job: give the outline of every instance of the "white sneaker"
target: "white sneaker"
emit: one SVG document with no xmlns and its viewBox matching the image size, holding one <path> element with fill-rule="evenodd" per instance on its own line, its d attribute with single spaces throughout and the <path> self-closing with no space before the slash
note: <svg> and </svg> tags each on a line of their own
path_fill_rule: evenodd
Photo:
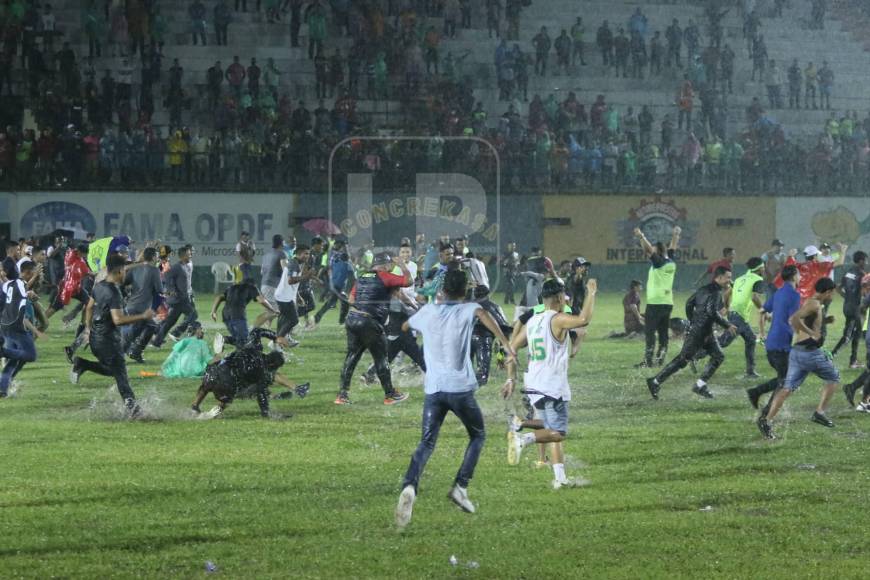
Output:
<svg viewBox="0 0 870 580">
<path fill-rule="evenodd" d="M 293 348 L 299 345 L 299 341 L 295 339 L 291 336 L 287 336 L 286 338 L 288 342 L 288 348 Z"/>
<path fill-rule="evenodd" d="M 866 413 L 870 413 L 870 402 L 864 403 L 866 402 L 860 402 L 856 407 L 856 411 Z"/>
<path fill-rule="evenodd" d="M 452 488 L 447 497 L 462 510 L 468 513 L 475 513 L 475 507 L 468 497 L 467 488 L 464 488 L 456 484 Z"/>
<path fill-rule="evenodd" d="M 523 447 L 521 436 L 516 431 L 508 431 L 507 437 L 508 443 L 508 465 L 515 465 L 519 464 L 520 459 Z"/>
<path fill-rule="evenodd" d="M 555 480 L 554 479 L 552 483 L 553 489 L 558 490 L 564 488 L 575 488 L 588 486 L 591 482 L 583 478 L 575 477 L 570 477 L 572 478 L 567 478 L 563 481 Z"/>
<path fill-rule="evenodd" d="M 317 324 L 313 319 L 309 319 L 305 326 L 305 330 L 308 331 L 312 331 L 316 329 L 317 328 Z"/>
<path fill-rule="evenodd" d="M 523 422 L 521 418 L 517 414 L 512 414 L 509 419 L 508 422 L 509 429 L 515 432 L 521 431 Z"/>
<path fill-rule="evenodd" d="M 215 335 L 213 342 L 213 347 L 215 354 L 221 354 L 224 348 L 225 340 L 224 336 L 220 333 Z"/>
<path fill-rule="evenodd" d="M 413 507 L 416 497 L 416 493 L 414 487 L 411 485 L 407 485 L 402 491 L 400 495 L 398 504 L 395 512 L 396 524 L 400 529 L 406 527 L 410 522 L 412 515 Z"/>
<path fill-rule="evenodd" d="M 69 373 L 69 378 L 71 383 L 75 385 L 78 384 L 80 376 L 81 373 L 77 372 L 72 368 Z"/>
</svg>

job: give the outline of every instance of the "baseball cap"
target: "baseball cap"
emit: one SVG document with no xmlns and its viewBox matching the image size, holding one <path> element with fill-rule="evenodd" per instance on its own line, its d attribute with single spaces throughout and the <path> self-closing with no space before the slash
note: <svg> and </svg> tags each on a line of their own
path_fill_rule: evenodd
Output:
<svg viewBox="0 0 870 580">
<path fill-rule="evenodd" d="M 779 238 L 775 239 L 771 242 L 771 246 L 782 247 L 785 245 Z"/>
<path fill-rule="evenodd" d="M 380 252 L 375 255 L 372 264 L 376 266 L 379 265 L 385 265 L 390 263 L 394 260 L 392 256 L 389 252 L 383 251 L 385 252 Z"/>
<path fill-rule="evenodd" d="M 831 245 L 829 243 L 825 242 L 820 245 L 820 249 L 831 249 Z"/>
<path fill-rule="evenodd" d="M 572 266 L 575 268 L 585 265 L 587 266 L 591 266 L 593 264 L 583 257 L 578 257 L 574 259 Z"/>
<path fill-rule="evenodd" d="M 809 245 L 805 247 L 804 252 L 805 256 L 809 257 L 817 255 L 821 252 L 819 250 L 816 246 L 812 245 Z"/>
</svg>

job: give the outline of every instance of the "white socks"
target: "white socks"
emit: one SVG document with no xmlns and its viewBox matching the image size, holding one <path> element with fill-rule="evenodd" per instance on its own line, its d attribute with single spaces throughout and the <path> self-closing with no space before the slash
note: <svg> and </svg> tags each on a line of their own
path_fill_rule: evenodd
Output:
<svg viewBox="0 0 870 580">
<path fill-rule="evenodd" d="M 567 479 L 566 476 L 564 464 L 560 463 L 556 464 L 553 464 L 554 477 L 556 481 L 563 482 Z"/>
<path fill-rule="evenodd" d="M 520 439 L 523 447 L 536 443 L 535 433 L 531 432 L 521 435 Z"/>
</svg>

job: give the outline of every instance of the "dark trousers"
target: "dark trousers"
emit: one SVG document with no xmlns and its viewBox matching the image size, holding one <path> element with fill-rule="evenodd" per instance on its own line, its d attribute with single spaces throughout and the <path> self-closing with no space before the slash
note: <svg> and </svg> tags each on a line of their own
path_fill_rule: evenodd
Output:
<svg viewBox="0 0 870 580">
<path fill-rule="evenodd" d="M 343 293 L 340 290 L 334 289 L 328 293 L 326 301 L 324 302 L 319 310 L 315 315 L 315 322 L 318 324 L 325 315 L 327 311 L 336 306 L 339 300 L 341 304 L 340 307 L 339 324 L 344 324 L 349 310 L 349 303 L 345 300 L 340 299 L 339 295 Z"/>
<path fill-rule="evenodd" d="M 660 361 L 666 356 L 669 340 L 669 323 L 673 307 L 670 305 L 653 305 L 647 304 L 645 312 L 645 336 L 646 340 L 645 359 L 647 366 L 652 366 L 653 362 L 653 356 L 656 351 L 656 339 L 658 336 L 658 350 L 655 358 Z"/>
<path fill-rule="evenodd" d="M 96 356 L 98 363 L 80 358 L 76 359 L 76 369 L 80 372 L 90 371 L 100 375 L 114 378 L 120 395 L 128 407 L 133 407 L 135 396 L 129 382 L 123 351 L 120 343 L 104 341 L 92 335 L 89 342 L 92 353 Z"/>
<path fill-rule="evenodd" d="M 738 330 L 736 335 L 729 332 L 724 333 L 720 335 L 718 340 L 719 346 L 723 349 L 727 348 L 739 335 L 744 340 L 746 367 L 746 373 L 751 374 L 755 369 L 755 349 L 757 337 L 748 322 L 744 320 L 742 316 L 735 312 L 729 312 L 728 319 Z"/>
<path fill-rule="evenodd" d="M 229 338 L 225 341 L 234 346 L 238 349 L 244 346 L 248 339 L 248 333 L 249 335 L 247 320 L 245 319 L 224 320 L 224 322 L 226 327 L 230 334 Z"/>
<path fill-rule="evenodd" d="M 348 390 L 356 367 L 363 353 L 368 349 L 374 360 L 375 370 L 384 391 L 388 395 L 394 392 L 387 358 L 388 348 L 386 335 L 383 325 L 372 318 L 352 311 L 348 316 L 346 323 L 347 341 L 347 352 L 341 374 L 341 390 Z"/>
<path fill-rule="evenodd" d="M 126 339 L 126 352 L 131 355 L 136 356 L 140 356 L 154 335 L 158 330 L 158 326 L 152 318 L 148 320 L 139 321 L 131 325 L 131 329 Z M 140 314 L 138 313 L 128 313 L 131 314 Z"/>
<path fill-rule="evenodd" d="M 303 317 L 307 317 L 310 312 L 314 311 L 315 307 L 316 307 L 314 295 L 312 290 L 309 285 L 308 287 L 303 287 L 299 289 L 299 298 L 302 300 L 303 304 L 299 309 L 299 316 Z"/>
<path fill-rule="evenodd" d="M 767 351 L 767 359 L 770 365 L 775 370 L 777 377 L 755 387 L 750 390 L 761 395 L 771 392 L 782 386 L 787 374 L 788 369 L 789 355 L 789 351 Z"/>
<path fill-rule="evenodd" d="M 514 274 L 506 271 L 505 276 L 505 304 L 515 304 L 514 296 L 516 284 L 516 279 Z"/>
<path fill-rule="evenodd" d="M 424 373 L 426 368 L 422 350 L 411 332 L 402 332 L 400 328 L 401 323 L 395 324 L 391 321 L 391 326 L 395 327 L 389 334 L 387 338 L 387 359 L 388 363 L 392 363 L 400 352 L 404 352 Z M 376 372 L 376 367 L 373 363 L 366 371 L 367 378 L 373 379 Z M 400 320 L 403 322 L 408 319 L 408 315 L 404 315 Z M 397 313 L 391 313 L 392 318 Z"/>
<path fill-rule="evenodd" d="M 166 317 L 160 325 L 154 340 L 156 346 L 162 345 L 165 340 L 166 335 L 171 331 L 182 315 L 186 316 L 185 322 L 178 326 L 178 334 L 184 331 L 189 323 L 196 319 L 196 311 L 191 302 L 182 302 L 175 304 L 169 305 L 169 310 Z"/>
<path fill-rule="evenodd" d="M 276 335 L 285 337 L 289 336 L 293 328 L 298 324 L 299 320 L 295 302 L 282 302 L 278 301 L 279 313 Z"/>
<path fill-rule="evenodd" d="M 6 394 L 12 380 L 20 371 L 26 363 L 35 361 L 37 356 L 34 340 L 30 334 L 26 333 L 17 333 L 7 332 L 4 336 L 3 355 L 6 357 L 7 361 L 0 375 L 0 393 Z"/>
<path fill-rule="evenodd" d="M 685 339 L 681 352 L 663 368 L 656 377 L 657 384 L 661 384 L 671 376 L 688 365 L 700 353 L 705 352 L 709 355 L 710 359 L 699 379 L 705 382 L 709 381 L 724 361 L 724 355 L 715 337 L 711 332 L 701 335 L 692 334 L 691 329 Z"/>
<path fill-rule="evenodd" d="M 857 361 L 857 357 L 858 347 L 861 340 L 862 330 L 862 321 L 859 312 L 844 312 L 845 320 L 844 332 L 842 336 L 832 351 L 833 354 L 837 354 L 840 349 L 847 344 L 851 343 L 850 365 Z"/>
<path fill-rule="evenodd" d="M 490 372 L 493 347 L 494 337 L 490 335 L 486 335 L 472 334 L 470 354 L 475 363 L 475 372 L 478 385 L 483 386 L 487 384 Z"/>
<path fill-rule="evenodd" d="M 417 490 L 420 477 L 435 447 L 440 430 L 448 411 L 452 411 L 462 422 L 469 436 L 469 440 L 462 463 L 454 481 L 460 487 L 467 487 L 472 477 L 485 441 L 485 433 L 483 416 L 472 391 L 460 393 L 440 393 L 425 395 L 422 419 L 422 435 L 421 440 L 413 455 L 404 479 L 402 487 L 413 485 Z"/>
</svg>

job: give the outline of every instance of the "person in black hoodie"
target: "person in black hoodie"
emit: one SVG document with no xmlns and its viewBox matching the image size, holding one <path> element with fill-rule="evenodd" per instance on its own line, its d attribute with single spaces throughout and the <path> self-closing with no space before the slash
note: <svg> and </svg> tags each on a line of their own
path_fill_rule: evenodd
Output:
<svg viewBox="0 0 870 580">
<path fill-rule="evenodd" d="M 705 398 L 713 398 L 713 394 L 707 389 L 707 383 L 724 360 L 724 354 L 719 346 L 714 334 L 714 325 L 719 325 L 733 334 L 737 332 L 737 328 L 724 317 L 722 312 L 724 305 L 721 292 L 731 284 L 731 271 L 720 265 L 713 273 L 713 281 L 697 290 L 689 299 L 686 305 L 686 311 L 690 324 L 681 352 L 672 360 L 654 377 L 647 379 L 647 385 L 653 399 L 657 399 L 661 386 L 669 377 L 685 367 L 701 352 L 709 354 L 710 360 L 691 391 Z"/>
</svg>

